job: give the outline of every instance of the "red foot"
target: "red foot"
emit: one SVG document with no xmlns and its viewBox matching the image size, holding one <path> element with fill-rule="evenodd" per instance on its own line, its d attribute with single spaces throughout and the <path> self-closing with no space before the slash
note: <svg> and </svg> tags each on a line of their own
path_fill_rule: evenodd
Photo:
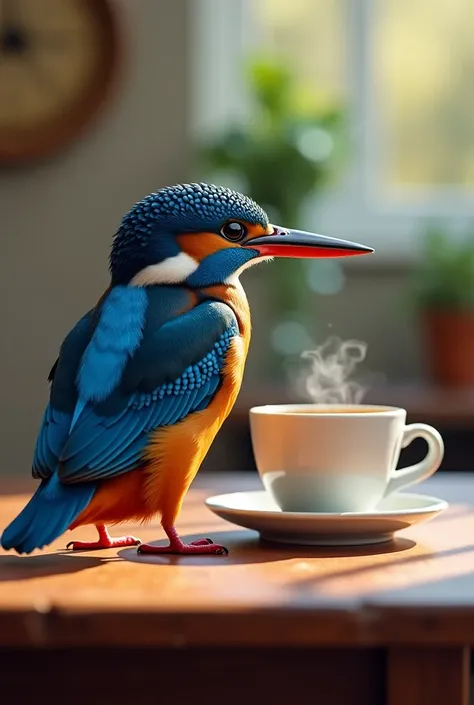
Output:
<svg viewBox="0 0 474 705">
<path fill-rule="evenodd" d="M 66 548 L 74 550 L 96 550 L 140 545 L 141 543 L 140 539 L 132 536 L 124 536 L 117 538 L 112 538 L 109 534 L 105 526 L 97 526 L 99 535 L 99 539 L 94 542 L 72 541 L 67 544 Z"/>
<path fill-rule="evenodd" d="M 207 538 L 201 539 L 188 544 L 184 544 L 179 537 L 174 527 L 164 527 L 170 541 L 169 545 L 165 546 L 159 546 L 147 544 L 142 544 L 137 548 L 137 553 L 161 555 L 165 554 L 190 555 L 203 555 L 207 554 L 220 555 L 224 555 L 228 554 L 228 550 L 223 546 L 213 543 L 211 539 Z"/>
</svg>

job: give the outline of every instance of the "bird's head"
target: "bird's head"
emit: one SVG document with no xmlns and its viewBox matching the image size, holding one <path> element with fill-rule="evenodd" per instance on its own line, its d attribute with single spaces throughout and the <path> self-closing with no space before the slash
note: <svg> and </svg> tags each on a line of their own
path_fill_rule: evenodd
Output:
<svg viewBox="0 0 474 705">
<path fill-rule="evenodd" d="M 206 287 L 231 281 L 247 267 L 274 256 L 293 257 L 336 257 L 370 253 L 372 249 L 355 243 L 271 225 L 264 210 L 250 198 L 227 188 L 200 183 L 165 187 L 138 202 L 124 217 L 114 238 L 110 260 L 112 284 L 130 284 L 139 286 L 184 283 L 192 287 Z"/>
</svg>

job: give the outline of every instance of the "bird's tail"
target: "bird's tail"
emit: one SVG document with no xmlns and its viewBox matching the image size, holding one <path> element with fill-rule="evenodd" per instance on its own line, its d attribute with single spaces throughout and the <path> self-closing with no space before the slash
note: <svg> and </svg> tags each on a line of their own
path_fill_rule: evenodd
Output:
<svg viewBox="0 0 474 705">
<path fill-rule="evenodd" d="M 62 485 L 55 473 L 51 478 L 42 481 L 36 492 L 26 506 L 4 531 L 0 539 L 0 544 L 5 550 L 14 549 L 20 554 L 24 553 L 28 554 L 49 544 L 66 531 L 71 524 L 89 503 L 96 489 L 96 483 L 90 483 L 67 485 Z"/>
</svg>

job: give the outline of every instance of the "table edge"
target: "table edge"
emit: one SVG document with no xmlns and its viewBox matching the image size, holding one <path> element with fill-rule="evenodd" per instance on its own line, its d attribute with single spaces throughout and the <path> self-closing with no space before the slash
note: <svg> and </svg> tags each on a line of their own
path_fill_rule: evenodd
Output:
<svg viewBox="0 0 474 705">
<path fill-rule="evenodd" d="M 257 647 L 386 646 L 408 644 L 415 646 L 429 645 L 462 646 L 474 644 L 474 608 L 433 606 L 389 607 L 366 604 L 353 609 L 328 608 L 324 609 L 272 608 L 255 610 L 201 611 L 114 611 L 53 608 L 47 611 L 0 609 L 0 647 L 22 647 L 39 648 L 64 646 L 71 647 L 101 646 L 166 647 L 170 648 L 222 646 L 226 647 L 251 646 Z"/>
</svg>

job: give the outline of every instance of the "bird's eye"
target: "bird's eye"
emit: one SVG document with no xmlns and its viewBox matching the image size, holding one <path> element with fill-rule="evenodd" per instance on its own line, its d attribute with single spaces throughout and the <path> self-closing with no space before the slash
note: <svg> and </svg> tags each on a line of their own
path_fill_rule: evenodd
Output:
<svg viewBox="0 0 474 705">
<path fill-rule="evenodd" d="M 226 239 L 234 242 L 238 242 L 244 238 L 246 234 L 246 228 L 240 222 L 236 221 L 228 221 L 221 229 L 221 233 Z"/>
</svg>

